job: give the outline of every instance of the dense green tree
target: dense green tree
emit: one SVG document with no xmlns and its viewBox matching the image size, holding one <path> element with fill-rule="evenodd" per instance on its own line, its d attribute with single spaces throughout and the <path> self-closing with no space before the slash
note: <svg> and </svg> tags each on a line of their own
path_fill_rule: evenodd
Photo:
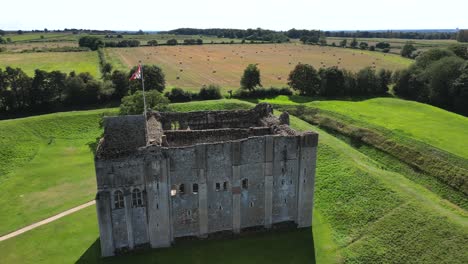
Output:
<svg viewBox="0 0 468 264">
<path fill-rule="evenodd" d="M 157 46 L 158 44 L 157 40 L 151 40 L 147 42 L 147 45 L 152 46 Z"/>
<path fill-rule="evenodd" d="M 457 36 L 457 41 L 462 42 L 468 42 L 468 29 L 462 29 L 458 31 Z"/>
<path fill-rule="evenodd" d="M 258 69 L 257 65 L 253 64 L 249 64 L 244 71 L 243 75 L 240 82 L 241 88 L 251 91 L 255 89 L 255 87 L 259 86 L 262 87 L 260 74 L 260 70 Z"/>
<path fill-rule="evenodd" d="M 92 50 L 96 50 L 101 47 L 104 47 L 104 43 L 103 42 L 99 37 L 93 36 L 84 36 L 79 39 L 79 46 L 82 47 L 87 47 L 91 49 Z"/>
<path fill-rule="evenodd" d="M 424 52 L 416 58 L 416 61 L 415 66 L 424 69 L 434 62 L 446 57 L 451 57 L 456 55 L 451 51 L 446 49 L 442 49 L 436 48 Z"/>
<path fill-rule="evenodd" d="M 453 56 L 451 57 L 445 57 L 433 62 L 433 63 L 428 66 L 423 75 L 427 83 L 429 91 L 429 103 L 443 108 L 450 109 L 452 100 L 449 91 L 450 87 L 454 82 L 461 74 L 460 70 L 465 60 L 457 57 Z"/>
<path fill-rule="evenodd" d="M 336 96 L 343 95 L 345 90 L 345 78 L 342 70 L 335 66 L 334 67 L 324 68 L 319 69 L 319 75 L 321 80 L 321 84 L 319 94 L 325 96 Z"/>
<path fill-rule="evenodd" d="M 5 69 L 5 80 L 8 85 L 11 92 L 11 100 L 10 109 L 22 110 L 28 107 L 29 99 L 31 88 L 32 79 L 25 74 L 20 68 L 13 68 L 7 66 Z"/>
<path fill-rule="evenodd" d="M 367 42 L 360 42 L 359 47 L 361 48 L 359 49 L 366 50 L 367 49 L 369 45 L 368 44 Z"/>
<path fill-rule="evenodd" d="M 165 81 L 165 75 L 160 67 L 153 65 L 142 65 L 142 74 L 144 79 L 145 89 L 148 90 L 156 90 L 160 92 L 164 92 L 166 82 Z M 139 80 L 130 81 L 130 89 L 132 93 L 138 90 L 142 90 L 141 81 Z M 129 71 L 127 78 L 130 78 L 133 73 L 137 70 L 137 65 Z"/>
<path fill-rule="evenodd" d="M 112 73 L 112 74 L 110 78 L 111 81 L 115 90 L 115 92 L 114 96 L 119 99 L 123 97 L 128 94 L 129 88 L 129 81 L 128 74 L 124 72 L 116 70 Z"/>
<path fill-rule="evenodd" d="M 343 72 L 344 80 L 344 94 L 348 96 L 353 96 L 351 95 L 357 94 L 356 75 L 356 73 L 345 69 L 343 69 L 342 72 Z"/>
<path fill-rule="evenodd" d="M 288 79 L 288 85 L 295 90 L 299 91 L 301 95 L 305 95 L 312 96 L 319 94 L 321 82 L 319 75 L 315 68 L 311 65 L 307 64 L 298 64 L 290 73 Z"/>
<path fill-rule="evenodd" d="M 8 102 L 8 97 L 10 96 L 10 92 L 8 88 L 8 84 L 6 78 L 6 72 L 4 72 L 0 67 L 0 112 L 5 111 L 7 111 L 9 106 L 10 106 Z"/>
<path fill-rule="evenodd" d="M 357 42 L 356 37 L 354 37 L 351 42 L 350 45 L 351 48 L 356 48 L 358 45 L 358 40 Z"/>
<path fill-rule="evenodd" d="M 379 81 L 376 75 L 374 70 L 370 67 L 366 67 L 357 72 L 356 78 L 356 82 L 358 89 L 358 94 L 356 95 L 375 95 L 379 89 Z"/>
<path fill-rule="evenodd" d="M 177 45 L 178 43 L 179 42 L 175 39 L 171 39 L 167 40 L 166 44 L 169 45 Z"/>
<path fill-rule="evenodd" d="M 378 85 L 375 89 L 375 94 L 378 95 L 384 95 L 387 93 L 389 84 L 391 83 L 392 77 L 392 71 L 383 69 L 380 69 L 377 73 L 377 77 Z"/>
<path fill-rule="evenodd" d="M 459 44 L 453 44 L 449 46 L 448 49 L 454 53 L 454 54 L 463 59 L 468 60 L 468 46 Z"/>
<path fill-rule="evenodd" d="M 463 66 L 460 69 L 461 74 L 454 82 L 451 87 L 451 91 L 450 92 L 452 100 L 452 105 L 454 110 L 459 113 L 463 115 L 468 116 L 468 62 L 465 62 Z"/>
<path fill-rule="evenodd" d="M 102 73 L 105 75 L 107 75 L 111 73 L 112 72 L 112 68 L 113 68 L 112 64 L 108 63 L 104 63 L 104 65 L 102 67 Z"/>
<path fill-rule="evenodd" d="M 191 93 L 180 88 L 174 87 L 169 91 L 165 93 L 165 95 L 172 103 L 187 102 L 192 101 L 192 93 Z"/>
<path fill-rule="evenodd" d="M 122 102 L 120 106 L 120 115 L 142 114 L 144 112 L 143 93 L 142 91 L 138 91 L 133 94 L 126 96 L 122 98 Z M 153 90 L 145 92 L 146 103 L 148 110 L 162 111 L 166 110 L 169 103 L 169 100 L 158 91 Z"/>
<path fill-rule="evenodd" d="M 219 85 L 218 85 L 210 84 L 212 85 L 204 86 L 202 87 L 199 92 L 198 97 L 203 100 L 209 100 L 220 99 L 222 98 L 221 89 Z"/>
<path fill-rule="evenodd" d="M 386 42 L 380 42 L 376 44 L 375 47 L 379 49 L 383 49 L 390 48 L 390 44 Z"/>
<path fill-rule="evenodd" d="M 411 42 L 407 42 L 403 47 L 400 53 L 402 57 L 412 58 L 412 55 L 415 50 L 416 52 L 416 49 L 412 43 Z"/>
<path fill-rule="evenodd" d="M 346 47 L 347 43 L 347 39 L 343 39 L 340 43 L 341 48 L 342 47 Z"/>
</svg>

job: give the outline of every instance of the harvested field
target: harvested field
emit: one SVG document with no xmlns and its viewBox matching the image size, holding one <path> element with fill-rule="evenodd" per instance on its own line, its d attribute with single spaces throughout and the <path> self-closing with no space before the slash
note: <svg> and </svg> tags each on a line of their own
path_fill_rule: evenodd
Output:
<svg viewBox="0 0 468 264">
<path fill-rule="evenodd" d="M 412 61 L 396 55 L 339 48 L 314 46 L 295 44 L 258 44 L 256 45 L 214 45 L 192 46 L 168 46 L 129 48 L 120 48 L 106 49 L 107 59 L 117 68 L 128 70 L 140 61 L 146 64 L 155 64 L 161 66 L 166 75 L 166 79 L 168 87 L 178 87 L 197 90 L 203 85 L 218 84 L 225 88 L 238 88 L 242 72 L 248 64 L 258 64 L 261 71 L 262 84 L 266 87 L 273 86 L 281 87 L 286 86 L 289 72 L 299 63 L 308 63 L 317 68 L 323 67 L 336 66 L 354 71 L 370 66 L 376 69 L 384 68 L 393 70 L 407 67 Z"/>
</svg>

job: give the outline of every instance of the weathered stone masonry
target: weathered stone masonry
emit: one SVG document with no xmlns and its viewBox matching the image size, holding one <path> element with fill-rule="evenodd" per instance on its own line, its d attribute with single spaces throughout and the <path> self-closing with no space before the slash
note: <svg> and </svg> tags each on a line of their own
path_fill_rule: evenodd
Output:
<svg viewBox="0 0 468 264">
<path fill-rule="evenodd" d="M 223 231 L 241 232 L 244 228 L 257 226 L 269 228 L 274 224 L 293 221 L 299 227 L 309 227 L 312 223 L 312 216 L 316 153 L 318 134 L 313 132 L 299 133 L 289 128 L 289 117 L 285 112 L 279 119 L 273 116 L 271 105 L 259 104 L 254 109 L 233 111 L 205 111 L 185 113 L 164 113 L 154 112 L 144 116 L 107 117 L 104 121 L 104 136 L 98 147 L 95 162 L 98 189 L 96 198 L 102 256 L 113 256 L 121 250 L 126 250 L 149 244 L 152 248 L 169 247 L 175 238 L 189 236 L 205 237 L 211 233 Z"/>
</svg>

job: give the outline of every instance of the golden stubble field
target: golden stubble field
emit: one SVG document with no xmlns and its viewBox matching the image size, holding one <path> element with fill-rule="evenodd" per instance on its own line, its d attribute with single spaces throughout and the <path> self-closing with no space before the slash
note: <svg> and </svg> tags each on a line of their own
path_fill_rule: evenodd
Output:
<svg viewBox="0 0 468 264">
<path fill-rule="evenodd" d="M 295 44 L 260 44 L 258 45 L 212 45 L 190 46 L 166 46 L 131 48 L 120 48 L 106 49 L 108 60 L 117 68 L 128 70 L 140 61 L 145 64 L 155 64 L 161 67 L 166 75 L 167 86 L 198 90 L 202 85 L 217 84 L 225 89 L 238 88 L 242 72 L 248 64 L 257 64 L 261 71 L 262 84 L 266 87 L 272 86 L 279 87 L 287 86 L 288 75 L 297 63 L 308 63 L 317 68 L 323 67 L 336 66 L 350 70 L 355 71 L 368 66 L 378 69 L 383 68 L 393 70 L 407 67 L 412 62 L 397 55 L 338 48 L 314 46 Z"/>
</svg>

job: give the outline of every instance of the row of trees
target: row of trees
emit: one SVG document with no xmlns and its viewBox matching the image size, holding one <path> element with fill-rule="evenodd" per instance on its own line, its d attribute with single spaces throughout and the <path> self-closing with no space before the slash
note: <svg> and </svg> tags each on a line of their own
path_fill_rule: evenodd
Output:
<svg viewBox="0 0 468 264">
<path fill-rule="evenodd" d="M 335 67 L 321 68 L 317 71 L 312 65 L 306 64 L 298 64 L 290 73 L 288 79 L 288 85 L 302 95 L 309 96 L 323 96 L 327 97 L 344 96 L 372 96 L 385 95 L 388 91 L 388 86 L 391 82 L 392 78 L 392 72 L 388 70 L 382 69 L 376 72 L 373 68 L 369 67 L 362 69 L 356 73 Z M 250 64 L 244 71 L 240 84 L 242 89 L 252 92 L 258 87 L 262 87 L 261 81 L 260 70 L 255 64 Z"/>
<path fill-rule="evenodd" d="M 0 112 L 11 112 L 9 113 L 35 111 L 41 112 L 50 110 L 58 106 L 80 106 L 94 104 L 109 100 L 112 96 L 113 92 L 113 88 L 111 84 L 107 82 L 102 82 L 93 78 L 89 73 L 84 73 L 76 74 L 73 72 L 68 75 L 59 71 L 48 72 L 40 70 L 35 71 L 34 77 L 29 77 L 21 69 L 17 68 L 6 67 L 4 71 L 0 69 Z"/>
<path fill-rule="evenodd" d="M 262 28 L 244 30 L 240 29 L 223 29 L 219 28 L 209 29 L 182 28 L 181 28 L 165 32 L 164 33 L 180 35 L 196 35 L 215 36 L 221 38 L 239 39 L 243 39 L 249 41 L 261 41 L 278 43 L 285 42 L 289 42 L 289 37 L 282 32 L 277 32 L 277 31 L 261 29 Z"/>
<path fill-rule="evenodd" d="M 79 39 L 79 46 L 82 47 L 86 47 L 92 50 L 96 50 L 103 47 L 136 47 L 140 46 L 140 41 L 136 40 L 127 40 L 115 41 L 111 41 L 103 42 L 101 38 L 94 36 L 84 36 Z"/>
<path fill-rule="evenodd" d="M 270 41 L 265 38 L 265 36 L 283 35 L 288 38 L 298 39 L 305 36 L 310 37 L 315 37 L 320 38 L 321 36 L 328 37 L 337 37 L 350 38 L 354 37 L 359 38 L 390 38 L 413 39 L 456 39 L 458 32 L 417 31 L 337 31 L 304 30 L 296 29 L 291 29 L 287 31 L 277 31 L 261 29 L 262 28 L 241 30 L 242 29 L 222 29 L 218 28 L 208 29 L 182 28 L 166 32 L 171 34 L 190 35 L 204 35 L 221 37 L 226 38 L 234 38 L 247 39 L 250 37 L 255 36 L 256 40 Z"/>
<path fill-rule="evenodd" d="M 397 96 L 430 104 L 468 116 L 468 52 L 466 47 L 460 46 L 452 46 L 451 49 L 432 49 L 425 52 L 418 56 L 414 64 L 407 69 L 395 73 L 395 81 L 394 91 Z"/>
<path fill-rule="evenodd" d="M 0 112 L 11 113 L 49 112 L 55 109 L 64 109 L 81 107 L 116 101 L 129 94 L 141 89 L 141 83 L 137 81 L 129 81 L 129 77 L 137 69 L 135 68 L 128 72 L 114 71 L 110 74 L 106 74 L 102 80 L 96 79 L 88 73 L 83 73 L 77 74 L 73 72 L 68 74 L 57 71 L 48 72 L 41 70 L 36 70 L 33 77 L 29 77 L 24 71 L 18 68 L 5 67 L 5 70 L 0 69 Z M 145 83 L 146 89 L 161 92 L 165 89 L 165 75 L 159 67 L 152 65 L 145 65 L 143 68 L 145 76 Z"/>
</svg>

